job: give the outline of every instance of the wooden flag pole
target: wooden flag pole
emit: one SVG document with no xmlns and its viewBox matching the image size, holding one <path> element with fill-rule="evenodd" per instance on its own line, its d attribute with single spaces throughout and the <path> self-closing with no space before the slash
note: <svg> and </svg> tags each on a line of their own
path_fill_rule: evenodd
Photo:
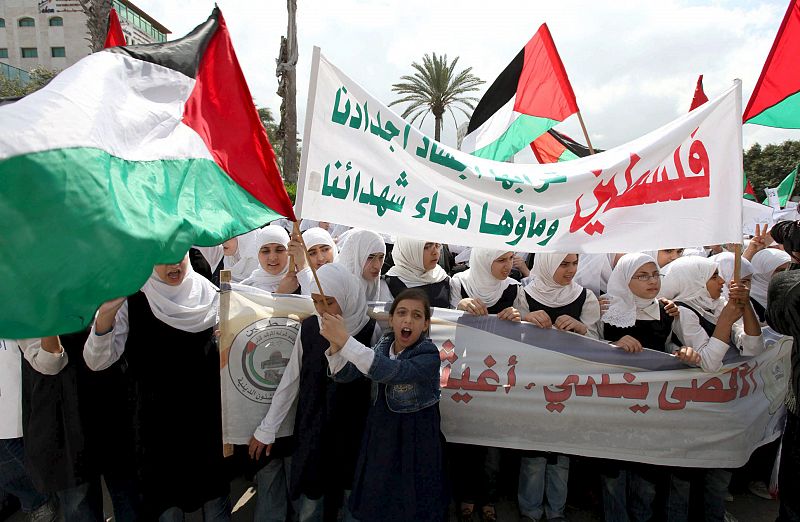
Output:
<svg viewBox="0 0 800 522">
<path fill-rule="evenodd" d="M 327 312 L 327 300 L 320 282 L 315 268 L 308 254 L 308 250 L 301 234 L 298 220 L 293 223 L 293 234 L 301 244 L 303 248 L 305 258 L 309 268 L 310 268 L 316 284 L 319 290 L 319 293 L 322 298 L 322 306 L 323 312 Z"/>
<path fill-rule="evenodd" d="M 231 288 L 231 271 L 226 269 L 220 271 L 220 297 L 219 320 L 219 328 L 218 349 L 220 357 L 220 367 L 222 367 L 222 347 L 219 342 L 227 338 L 229 327 L 230 294 Z M 234 452 L 234 444 L 223 444 L 223 457 L 226 458 L 232 456 Z"/>
<path fill-rule="evenodd" d="M 592 145 L 585 125 L 580 111 L 577 111 L 577 115 L 585 138 L 587 143 L 588 148 L 591 155 L 595 155 L 595 151 Z"/>
</svg>

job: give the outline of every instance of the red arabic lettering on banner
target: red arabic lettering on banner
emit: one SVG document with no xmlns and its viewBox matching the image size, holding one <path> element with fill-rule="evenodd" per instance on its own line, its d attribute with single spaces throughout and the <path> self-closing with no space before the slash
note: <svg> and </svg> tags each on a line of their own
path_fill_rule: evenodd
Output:
<svg viewBox="0 0 800 522">
<path fill-rule="evenodd" d="M 585 215 L 582 214 L 581 200 L 585 194 L 580 195 L 575 202 L 576 210 L 570 225 L 569 232 L 574 233 L 581 229 L 589 235 L 602 234 L 605 227 L 599 220 L 599 216 L 615 208 L 637 206 L 667 201 L 708 197 L 710 193 L 710 161 L 705 145 L 698 139 L 690 144 L 688 156 L 683 159 L 680 145 L 672 155 L 673 166 L 661 165 L 652 170 L 647 170 L 640 174 L 635 174 L 633 170 L 641 158 L 636 154 L 632 153 L 627 167 L 624 173 L 625 187 L 619 193 L 616 182 L 618 172 L 612 172 L 609 178 L 602 170 L 591 171 L 595 176 L 601 179 L 599 183 L 591 192 L 595 200 L 594 210 Z M 689 171 L 695 176 L 687 176 L 684 166 L 684 160 Z M 676 176 L 672 179 L 668 175 L 668 170 Z M 691 135 L 693 139 L 697 129 Z M 591 203 L 585 207 L 590 208 Z"/>
</svg>

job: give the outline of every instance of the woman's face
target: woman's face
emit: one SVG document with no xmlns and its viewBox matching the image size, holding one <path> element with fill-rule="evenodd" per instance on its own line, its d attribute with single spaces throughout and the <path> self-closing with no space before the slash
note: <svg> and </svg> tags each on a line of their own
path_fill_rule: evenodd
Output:
<svg viewBox="0 0 800 522">
<path fill-rule="evenodd" d="M 380 276 L 382 266 L 384 262 L 385 254 L 378 252 L 369 255 L 362 271 L 362 278 L 370 282 L 376 279 Z"/>
<path fill-rule="evenodd" d="M 332 246 L 325 244 L 318 244 L 320 245 L 315 245 L 308 249 L 308 255 L 316 270 L 317 269 L 326 264 L 333 262 L 334 258 L 334 252 Z"/>
<path fill-rule="evenodd" d="M 683 255 L 684 249 L 680 248 L 678 249 L 667 249 L 658 251 L 658 256 L 657 261 L 660 267 L 662 268 Z"/>
<path fill-rule="evenodd" d="M 279 275 L 284 269 L 288 263 L 288 252 L 286 247 L 278 243 L 270 243 L 260 246 L 258 257 L 260 265 L 266 272 L 272 275 Z"/>
<path fill-rule="evenodd" d="M 426 242 L 424 246 L 423 255 L 423 267 L 426 272 L 432 270 L 437 265 L 440 258 L 441 247 L 441 243 Z"/>
<path fill-rule="evenodd" d="M 226 256 L 231 256 L 235 255 L 238 250 L 238 238 L 234 237 L 226 241 L 222 244 L 223 248 L 223 254 Z"/>
<path fill-rule="evenodd" d="M 326 295 L 324 299 L 321 294 L 311 293 L 312 300 L 318 315 L 321 317 L 325 312 L 334 315 L 344 315 L 341 308 L 335 297 Z"/>
<path fill-rule="evenodd" d="M 724 279 L 720 276 L 718 271 L 715 271 L 711 278 L 707 282 L 706 287 L 709 294 L 712 299 L 718 299 L 722 294 L 722 290 L 724 286 Z"/>
<path fill-rule="evenodd" d="M 188 270 L 188 258 L 184 257 L 182 261 L 176 264 L 160 264 L 154 266 L 155 272 L 162 281 L 171 286 L 179 286 L 185 278 Z"/>
<path fill-rule="evenodd" d="M 510 251 L 503 254 L 494 260 L 491 266 L 491 273 L 494 278 L 503 281 L 509 276 L 513 266 L 514 251 Z"/>
<path fill-rule="evenodd" d="M 629 287 L 632 293 L 639 298 L 648 299 L 654 299 L 660 290 L 661 286 L 661 280 L 658 267 L 654 262 L 648 262 L 638 268 L 632 277 L 629 283 Z M 641 280 L 646 277 L 649 279 Z"/>
<path fill-rule="evenodd" d="M 578 254 L 568 254 L 562 261 L 557 268 L 553 276 L 554 281 L 558 284 L 564 286 L 569 285 L 572 281 L 577 271 L 578 263 Z"/>
</svg>

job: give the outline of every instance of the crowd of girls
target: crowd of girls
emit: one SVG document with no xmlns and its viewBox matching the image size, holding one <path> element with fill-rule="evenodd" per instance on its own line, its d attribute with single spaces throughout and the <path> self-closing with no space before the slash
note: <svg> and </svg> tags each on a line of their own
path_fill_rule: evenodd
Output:
<svg viewBox="0 0 800 522">
<path fill-rule="evenodd" d="M 4 419 L 19 415 L 19 429 L 5 429 L 2 450 L 20 461 L 23 432 L 29 469 L 0 468 L 0 487 L 18 495 L 31 515 L 46 520 L 57 497 L 65 520 L 101 520 L 100 476 L 105 479 L 117 520 L 183 520 L 185 513 L 202 510 L 205 521 L 230 519 L 229 478 L 243 469 L 230 463 L 245 459 L 256 483 L 256 521 L 288 520 L 437 521 L 445 519 L 452 503 L 460 520 L 496 520 L 502 456 L 499 448 L 447 443 L 439 430 L 439 352 L 427 336 L 433 306 L 566 331 L 611 343 L 625 353 L 650 349 L 670 353 L 686 365 L 715 373 L 731 345 L 745 355 L 757 355 L 765 349 L 761 333 L 770 305 L 770 279 L 787 269 L 793 258 L 764 233 L 752 238 L 745 252 L 740 280 L 733 281 L 733 255 L 718 247 L 588 255 L 567 252 L 533 254 L 441 244 L 402 237 L 390 239 L 368 230 L 352 230 L 323 223 L 303 223 L 301 238 L 277 222 L 232 239 L 217 247 L 196 249 L 176 265 L 157 265 L 139 293 L 102 304 L 89 332 L 17 343 L 19 350 L 1 350 L 3 372 L 21 376 L 22 399 L 0 395 Z M 289 361 L 268 411 L 247 447 L 236 448 L 240 459 L 226 462 L 221 453 L 220 378 L 214 331 L 218 312 L 217 278 L 221 269 L 230 269 L 235 288 L 245 291 L 310 295 L 318 314 L 303 320 Z M 730 471 L 714 469 L 676 469 L 625 462 L 596 460 L 590 465 L 599 479 L 605 520 L 686 520 L 698 514 L 706 520 L 724 520 Z M 571 456 L 559 453 L 519 451 L 518 506 L 523 520 L 564 520 Z M 391 302 L 387 332 L 366 313 L 369 300 Z M 62 457 L 48 462 L 54 442 Z"/>
</svg>

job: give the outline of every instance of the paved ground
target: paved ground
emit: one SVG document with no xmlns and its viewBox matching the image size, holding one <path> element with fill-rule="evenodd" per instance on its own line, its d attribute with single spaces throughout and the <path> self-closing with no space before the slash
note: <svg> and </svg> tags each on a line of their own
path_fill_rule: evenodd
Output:
<svg viewBox="0 0 800 522">
<path fill-rule="evenodd" d="M 741 522 L 772 522 L 777 518 L 778 502 L 770 500 L 765 500 L 746 492 L 734 496 L 734 501 L 728 504 L 728 511 Z M 237 499 L 236 503 L 238 508 L 233 515 L 233 522 L 253 522 L 253 512 L 255 501 L 249 489 L 250 484 L 242 480 L 232 483 L 232 498 Z M 598 509 L 585 506 L 579 507 L 568 503 L 567 510 L 567 520 L 571 522 L 596 522 L 602 520 L 602 516 Z M 502 522 L 519 520 L 516 504 L 513 500 L 505 499 L 498 504 L 498 520 Z M 11 522 L 25 522 L 25 517 L 18 512 L 5 519 Z M 197 512 L 187 517 L 187 522 L 201 522 L 202 518 Z M 453 511 L 451 521 L 455 522 L 457 519 Z M 106 497 L 107 511 L 110 506 Z M 479 520 L 476 515 L 475 522 Z"/>
</svg>

